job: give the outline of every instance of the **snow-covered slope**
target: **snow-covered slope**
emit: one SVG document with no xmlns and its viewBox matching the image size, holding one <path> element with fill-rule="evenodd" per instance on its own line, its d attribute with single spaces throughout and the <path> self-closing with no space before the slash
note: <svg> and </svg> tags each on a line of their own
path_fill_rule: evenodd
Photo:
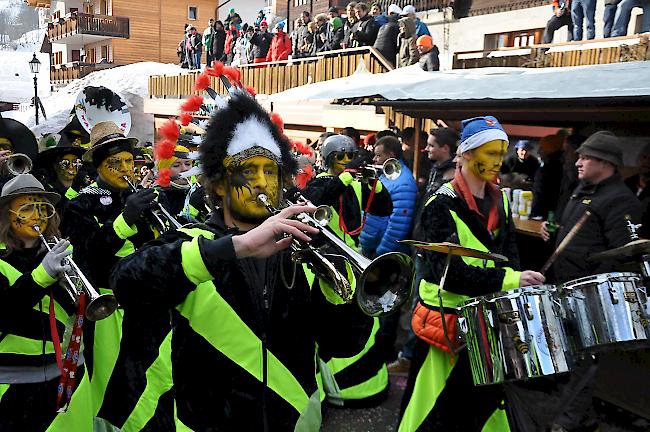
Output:
<svg viewBox="0 0 650 432">
<path fill-rule="evenodd" d="M 18 103 L 30 102 L 34 94 L 33 83 L 33 76 L 30 71 L 29 62 L 33 57 L 32 52 L 4 51 L 0 51 L 0 101 Z M 49 55 L 36 51 L 37 57 L 41 63 L 41 66 L 38 78 L 39 96 L 42 98 L 49 95 Z"/>
<path fill-rule="evenodd" d="M 42 44 L 45 37 L 46 32 L 43 30 L 37 29 L 28 32 L 24 34 L 19 38 L 15 40 L 9 42 L 5 47 L 5 51 L 32 52 L 39 52 Z"/>
<path fill-rule="evenodd" d="M 132 116 L 132 126 L 129 136 L 136 137 L 143 141 L 153 141 L 153 115 L 143 113 L 144 98 L 148 97 L 148 79 L 149 75 L 170 74 L 178 74 L 186 70 L 175 65 L 151 62 L 142 62 L 92 73 L 82 79 L 78 80 L 42 99 L 47 118 L 44 122 L 41 117 L 38 126 L 35 126 L 34 115 L 33 111 L 25 112 L 12 112 L 11 116 L 27 125 L 38 137 L 46 133 L 59 131 L 67 124 L 69 115 L 79 92 L 86 86 L 104 86 L 118 93 L 126 101 Z"/>
</svg>

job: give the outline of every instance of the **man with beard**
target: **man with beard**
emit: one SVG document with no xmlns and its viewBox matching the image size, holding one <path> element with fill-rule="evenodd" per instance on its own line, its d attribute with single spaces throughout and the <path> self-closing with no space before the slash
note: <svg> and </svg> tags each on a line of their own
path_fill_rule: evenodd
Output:
<svg viewBox="0 0 650 432">
<path fill-rule="evenodd" d="M 358 352 L 370 329 L 356 306 L 343 304 L 343 299 L 317 279 L 311 288 L 304 272 L 284 250 L 297 240 L 307 242 L 318 230 L 291 217 L 313 211 L 313 207 L 306 205 L 291 206 L 272 216 L 259 198 L 263 193 L 272 206 L 281 207 L 283 186 L 296 171 L 296 163 L 291 154 L 289 142 L 258 103 L 247 94 L 235 93 L 225 106 L 214 113 L 201 147 L 201 164 L 210 200 L 219 205 L 205 224 L 192 225 L 165 234 L 118 263 L 112 273 L 112 286 L 126 312 L 148 310 L 171 314 L 175 329 L 172 342 L 175 392 L 178 421 L 193 430 L 318 430 L 320 426 L 320 399 L 316 375 L 315 350 L 345 356 Z"/>
</svg>

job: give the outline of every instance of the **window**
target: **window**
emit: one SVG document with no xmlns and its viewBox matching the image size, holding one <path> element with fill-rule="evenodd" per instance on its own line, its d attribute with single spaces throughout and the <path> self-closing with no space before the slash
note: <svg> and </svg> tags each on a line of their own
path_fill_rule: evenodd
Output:
<svg viewBox="0 0 650 432">
<path fill-rule="evenodd" d="M 543 28 L 537 29 L 524 30 L 485 35 L 484 40 L 484 50 L 488 51 L 508 47 L 526 47 L 535 44 L 541 43 L 544 30 Z"/>
<path fill-rule="evenodd" d="M 195 6 L 189 6 L 188 11 L 188 19 L 191 20 L 197 20 L 198 18 L 198 8 Z"/>
<path fill-rule="evenodd" d="M 61 63 L 62 65 L 62 52 L 57 52 L 53 54 L 54 64 L 60 65 Z"/>
<path fill-rule="evenodd" d="M 71 50 L 71 61 L 74 62 L 79 62 L 80 60 L 80 50 L 73 50 L 75 49 Z"/>
<path fill-rule="evenodd" d="M 109 46 L 107 45 L 102 45 L 101 48 L 101 58 L 105 59 L 108 63 L 109 59 Z"/>
<path fill-rule="evenodd" d="M 294 7 L 302 6 L 307 4 L 307 0 L 294 0 Z"/>
</svg>

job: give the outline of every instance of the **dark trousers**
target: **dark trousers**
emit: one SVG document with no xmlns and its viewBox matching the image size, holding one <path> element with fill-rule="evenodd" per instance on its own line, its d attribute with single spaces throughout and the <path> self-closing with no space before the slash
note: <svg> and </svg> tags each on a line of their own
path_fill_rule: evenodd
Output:
<svg viewBox="0 0 650 432">
<path fill-rule="evenodd" d="M 604 9 L 603 20 L 604 25 L 603 30 L 603 37 L 608 39 L 611 35 L 613 26 L 616 14 L 618 4 L 620 1 L 615 4 L 606 4 Z"/>
<path fill-rule="evenodd" d="M 565 26 L 568 26 L 569 30 L 568 42 L 569 41 L 573 40 L 573 25 L 570 12 L 566 11 L 564 14 L 559 17 L 555 15 L 552 16 L 547 23 L 544 33 L 542 43 L 547 44 L 552 43 L 555 31 Z"/>
<path fill-rule="evenodd" d="M 418 429 L 419 432 L 435 431 L 456 432 L 480 432 L 495 410 L 499 408 L 504 398 L 503 386 L 498 385 L 474 386 L 468 354 L 463 350 L 456 360 L 456 364 L 447 379 L 445 387 L 437 399 L 434 406 Z M 402 402 L 400 417 L 402 417 L 413 392 L 417 375 L 426 358 L 430 345 L 418 338 L 414 351 L 407 385 Z"/>
</svg>

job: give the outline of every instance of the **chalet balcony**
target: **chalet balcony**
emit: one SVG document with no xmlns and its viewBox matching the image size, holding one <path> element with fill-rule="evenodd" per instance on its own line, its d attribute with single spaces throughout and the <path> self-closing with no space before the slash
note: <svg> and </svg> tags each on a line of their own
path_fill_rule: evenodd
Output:
<svg viewBox="0 0 650 432">
<path fill-rule="evenodd" d="M 73 80 L 82 78 L 95 71 L 112 68 L 120 65 L 111 63 L 96 63 L 73 62 L 59 65 L 52 65 L 50 68 L 50 81 L 52 85 L 59 86 L 67 85 Z"/>
<path fill-rule="evenodd" d="M 50 8 L 51 6 L 51 1 L 49 0 L 25 0 L 25 2 L 28 6 L 38 8 Z"/>
<path fill-rule="evenodd" d="M 78 13 L 52 24 L 48 30 L 48 36 L 51 43 L 75 43 L 83 41 L 83 43 L 90 43 L 112 38 L 130 38 L 129 18 L 123 17 Z"/>
</svg>

